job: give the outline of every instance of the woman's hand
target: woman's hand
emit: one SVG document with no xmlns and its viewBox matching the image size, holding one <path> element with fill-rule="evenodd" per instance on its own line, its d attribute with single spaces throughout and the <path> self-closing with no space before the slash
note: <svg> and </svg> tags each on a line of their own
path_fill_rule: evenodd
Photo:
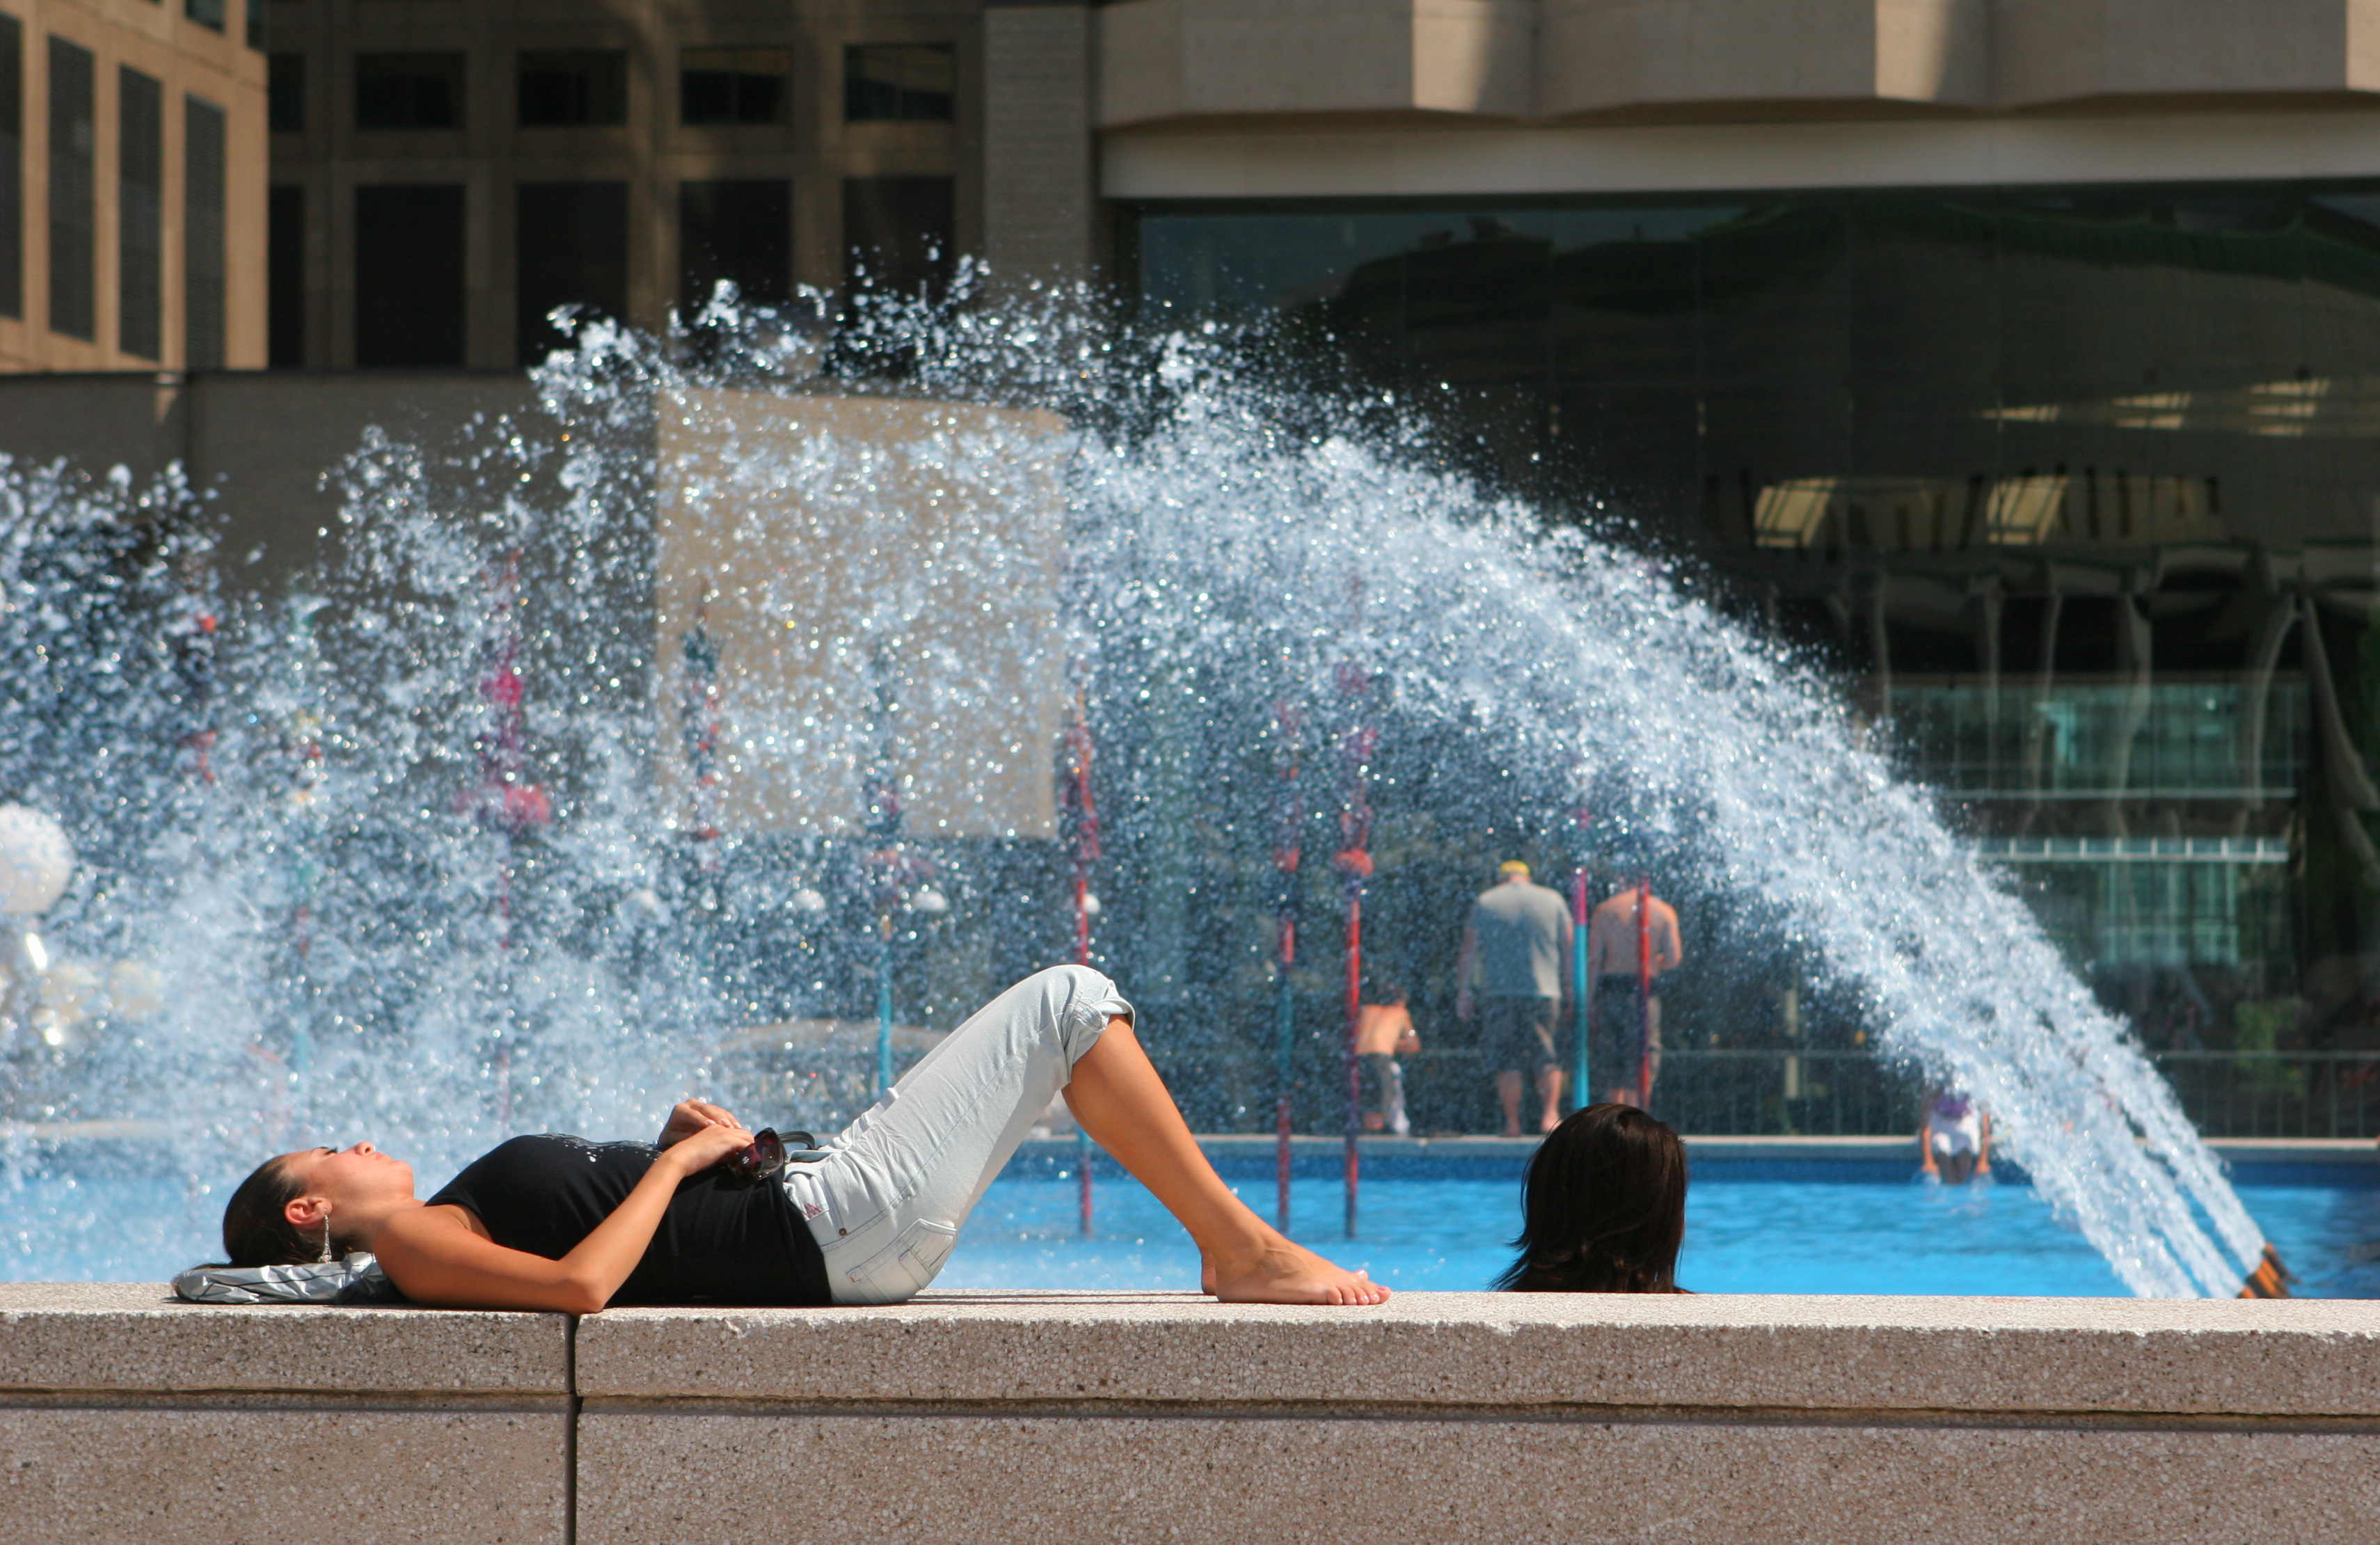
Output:
<svg viewBox="0 0 2380 1545">
<path fill-rule="evenodd" d="M 656 1167 L 668 1166 L 680 1175 L 691 1175 L 710 1168 L 751 1145 L 756 1139 L 756 1135 L 731 1122 L 726 1124 L 707 1125 L 686 1136 L 667 1149 L 656 1159 Z"/>
<path fill-rule="evenodd" d="M 718 1126 L 740 1127 L 740 1123 L 723 1107 L 698 1100 L 686 1100 L 674 1108 L 659 1137 L 658 1146 L 663 1149 L 671 1148 L 683 1139 L 708 1127 Z"/>
</svg>

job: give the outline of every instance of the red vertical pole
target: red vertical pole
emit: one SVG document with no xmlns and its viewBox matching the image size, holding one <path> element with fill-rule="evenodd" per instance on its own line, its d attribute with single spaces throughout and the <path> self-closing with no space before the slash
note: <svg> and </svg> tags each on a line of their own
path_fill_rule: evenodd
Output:
<svg viewBox="0 0 2380 1545">
<path fill-rule="evenodd" d="M 1347 1122 L 1344 1141 L 1345 1233 L 1352 1239 L 1356 1234 L 1360 1174 L 1360 1061 L 1357 1053 L 1361 1018 L 1362 880 L 1351 878 L 1348 890 L 1345 1006 L 1345 1064 L 1347 1093 Z"/>
<path fill-rule="evenodd" d="M 1649 877 L 1640 876 L 1637 891 L 1638 973 L 1639 1015 L 1640 1018 L 1639 1060 L 1636 1075 L 1637 1103 L 1641 1109 L 1649 1105 L 1650 1062 L 1650 1039 L 1652 1031 L 1652 972 Z"/>
<path fill-rule="evenodd" d="M 1361 1090 L 1358 1052 L 1361 1020 L 1362 908 L 1365 885 L 1374 868 L 1367 845 L 1373 815 L 1368 800 L 1369 762 L 1377 744 L 1378 731 L 1363 720 L 1363 700 L 1370 685 L 1369 672 L 1351 661 L 1339 667 L 1338 687 L 1351 701 L 1351 720 L 1340 744 L 1343 786 L 1340 845 L 1334 860 L 1343 878 L 1347 906 L 1346 964 L 1343 1058 L 1347 1097 L 1343 1146 L 1345 1180 L 1345 1230 L 1351 1239 L 1356 1233 L 1360 1180 Z"/>
<path fill-rule="evenodd" d="M 1281 886 L 1277 904 L 1276 1051 L 1276 1110 L 1277 1225 L 1284 1234 L 1290 1230 L 1293 1164 L 1293 1092 L 1294 1081 L 1294 992 L 1293 976 L 1296 954 L 1298 882 L 1304 809 L 1299 789 L 1298 748 L 1301 720 L 1294 706 L 1285 702 L 1276 705 L 1276 765 L 1279 776 L 1276 791 L 1274 864 Z"/>
</svg>

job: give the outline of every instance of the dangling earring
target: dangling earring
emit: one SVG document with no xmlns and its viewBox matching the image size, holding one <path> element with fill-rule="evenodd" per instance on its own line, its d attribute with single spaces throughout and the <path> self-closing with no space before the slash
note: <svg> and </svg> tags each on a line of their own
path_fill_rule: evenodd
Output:
<svg viewBox="0 0 2380 1545">
<path fill-rule="evenodd" d="M 329 1217 L 325 1214 L 322 1229 L 322 1243 L 320 1259 L 321 1263 L 330 1263 L 333 1259 L 331 1235 L 331 1224 Z"/>
</svg>

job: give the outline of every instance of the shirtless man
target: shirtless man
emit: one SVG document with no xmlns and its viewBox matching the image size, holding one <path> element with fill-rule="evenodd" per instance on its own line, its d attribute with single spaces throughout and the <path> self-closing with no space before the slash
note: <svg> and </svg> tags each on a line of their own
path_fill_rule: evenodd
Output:
<svg viewBox="0 0 2380 1545">
<path fill-rule="evenodd" d="M 1386 1131 L 1401 1137 L 1411 1133 L 1397 1056 L 1413 1054 L 1421 1049 L 1418 1035 L 1407 1007 L 1407 993 L 1402 986 L 1391 983 L 1381 986 L 1375 994 L 1385 1002 L 1365 1002 L 1360 1005 L 1356 1049 L 1363 1082 L 1361 1125 L 1367 1131 Z"/>
<path fill-rule="evenodd" d="M 1604 1073 L 1608 1101 L 1634 1106 L 1647 1101 L 1660 1062 L 1660 1002 L 1655 991 L 1640 1010 L 1638 995 L 1639 955 L 1638 886 L 1627 881 L 1594 909 L 1589 921 L 1589 971 L 1595 982 L 1592 1064 Z M 1657 896 L 1649 898 L 1650 969 L 1654 980 L 1681 963 L 1682 953 L 1677 913 Z M 1635 1087 L 1640 1065 L 1644 1067 L 1645 1088 Z"/>
</svg>

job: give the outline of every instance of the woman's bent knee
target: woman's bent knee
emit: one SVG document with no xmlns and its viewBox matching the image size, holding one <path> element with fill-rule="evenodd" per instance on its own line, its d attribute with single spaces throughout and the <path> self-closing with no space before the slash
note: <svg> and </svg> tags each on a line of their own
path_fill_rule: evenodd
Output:
<svg viewBox="0 0 2380 1545">
<path fill-rule="evenodd" d="M 1038 992 L 1047 1009 L 1069 1067 L 1094 1046 L 1111 1021 L 1120 1018 L 1131 1024 L 1135 1018 L 1135 1010 L 1110 978 L 1090 967 L 1075 964 L 1044 968 L 1021 984 Z"/>
</svg>

